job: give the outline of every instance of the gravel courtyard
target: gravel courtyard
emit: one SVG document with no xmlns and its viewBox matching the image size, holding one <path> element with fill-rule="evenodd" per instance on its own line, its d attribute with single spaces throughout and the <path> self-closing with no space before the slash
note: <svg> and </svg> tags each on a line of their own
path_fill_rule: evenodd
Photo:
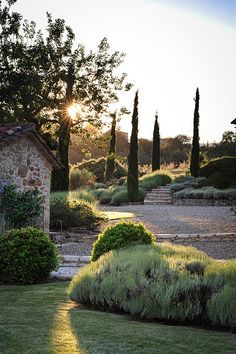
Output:
<svg viewBox="0 0 236 354">
<path fill-rule="evenodd" d="M 236 233 L 236 217 L 230 209 L 230 207 L 219 207 L 187 206 L 161 205 L 124 205 L 126 206 L 114 207 L 111 206 L 107 207 L 100 207 L 100 210 L 108 211 L 132 212 L 138 216 L 134 219 L 137 221 L 141 221 L 155 233 L 179 233 L 183 234 L 208 233 Z"/>
<path fill-rule="evenodd" d="M 134 213 L 137 216 L 126 220 L 138 222 L 139 221 L 143 222 L 154 234 L 196 234 L 233 233 L 236 235 L 236 217 L 230 209 L 230 207 L 203 207 L 164 205 L 127 205 L 119 207 L 105 206 L 100 206 L 100 211 L 113 211 Z M 232 237 L 217 237 L 213 240 L 209 238 L 199 239 L 186 239 L 171 240 L 171 242 L 188 246 L 193 246 L 204 251 L 210 256 L 216 259 L 225 259 L 236 258 L 236 236 Z M 92 245 L 97 237 L 96 234 L 94 238 L 83 238 L 76 244 L 64 244 L 61 253 L 83 256 L 84 255 L 91 255 Z M 111 220 L 109 224 L 115 223 L 119 220 Z"/>
</svg>

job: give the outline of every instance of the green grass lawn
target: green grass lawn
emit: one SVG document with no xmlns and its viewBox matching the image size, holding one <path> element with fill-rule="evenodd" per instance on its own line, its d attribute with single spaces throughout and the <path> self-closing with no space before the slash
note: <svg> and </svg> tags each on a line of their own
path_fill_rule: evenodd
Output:
<svg viewBox="0 0 236 354">
<path fill-rule="evenodd" d="M 80 353 L 84 354 L 97 353 L 101 354 L 112 353 L 141 353 L 182 354 L 235 353 L 236 343 L 236 334 L 213 331 L 190 327 L 174 326 L 137 321 L 128 316 L 92 311 L 78 307 L 67 298 L 66 291 L 67 283 L 52 283 L 40 285 L 15 287 L 0 286 L 0 302 L 1 306 L 0 319 L 0 353 L 34 353 Z"/>
</svg>

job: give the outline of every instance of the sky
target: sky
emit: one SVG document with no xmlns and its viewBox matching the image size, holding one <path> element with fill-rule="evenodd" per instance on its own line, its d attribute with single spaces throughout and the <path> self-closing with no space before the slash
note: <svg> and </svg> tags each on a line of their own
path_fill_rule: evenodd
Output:
<svg viewBox="0 0 236 354">
<path fill-rule="evenodd" d="M 113 51 L 118 50 L 126 54 L 125 60 L 120 69 L 128 74 L 128 80 L 134 84 L 132 91 L 122 95 L 120 105 L 125 105 L 132 111 L 135 90 L 139 88 L 139 136 L 145 138 L 152 138 L 155 112 L 158 110 L 161 138 L 183 134 L 192 136 L 193 126 L 194 98 L 197 86 L 200 91 L 200 143 L 219 141 L 224 131 L 234 129 L 230 123 L 236 116 L 236 0 L 66 0 L 42 0 L 38 1 L 26 0 L 18 0 L 13 9 L 19 11 L 25 18 L 35 21 L 40 29 L 46 27 L 46 11 L 50 12 L 54 18 L 64 18 L 67 24 L 71 26 L 76 35 L 77 41 L 84 44 L 87 50 L 95 49 L 103 37 L 107 37 Z M 122 130 L 130 132 L 131 128 L 130 116 L 123 118 L 120 124 Z"/>
</svg>

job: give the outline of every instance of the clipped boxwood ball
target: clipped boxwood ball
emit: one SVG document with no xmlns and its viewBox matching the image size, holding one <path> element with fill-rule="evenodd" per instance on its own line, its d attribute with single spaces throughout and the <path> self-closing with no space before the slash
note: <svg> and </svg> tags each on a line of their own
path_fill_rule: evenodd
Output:
<svg viewBox="0 0 236 354">
<path fill-rule="evenodd" d="M 21 284 L 31 284 L 39 281 L 49 276 L 50 272 L 58 268 L 59 261 L 58 252 L 56 247 L 54 244 L 44 232 L 35 228 L 27 227 L 29 228 L 14 229 L 1 236 L 0 237 L 0 283 L 14 284 L 12 283 Z"/>
<path fill-rule="evenodd" d="M 139 244 L 154 244 L 156 240 L 155 236 L 141 223 L 136 224 L 132 222 L 120 222 L 112 226 L 108 226 L 104 231 L 104 232 L 98 235 L 98 240 L 93 244 L 92 257 L 92 261 L 96 261 L 101 255 L 109 251 L 132 246 Z"/>
</svg>

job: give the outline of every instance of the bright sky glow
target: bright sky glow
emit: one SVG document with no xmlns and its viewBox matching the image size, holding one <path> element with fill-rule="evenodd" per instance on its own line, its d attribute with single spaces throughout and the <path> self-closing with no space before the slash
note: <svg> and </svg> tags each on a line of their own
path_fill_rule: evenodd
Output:
<svg viewBox="0 0 236 354">
<path fill-rule="evenodd" d="M 72 120 L 76 118 L 80 111 L 80 105 L 78 103 L 74 103 L 68 107 L 67 110 L 68 113 Z"/>
<path fill-rule="evenodd" d="M 224 131 L 234 129 L 230 123 L 236 116 L 236 1 L 224 0 L 162 0 L 67 0 L 42 0 L 38 1 L 26 0 L 18 0 L 14 8 L 23 14 L 25 18 L 35 20 L 39 28 L 46 27 L 46 11 L 51 12 L 54 17 L 64 18 L 76 34 L 77 40 L 85 45 L 87 49 L 95 49 L 102 38 L 106 36 L 111 45 L 111 49 L 122 51 L 127 55 L 121 71 L 127 72 L 129 80 L 135 85 L 133 91 L 123 96 L 121 104 L 125 104 L 132 110 L 135 89 L 139 88 L 139 114 L 140 120 L 139 133 L 140 137 L 151 138 L 156 110 L 158 110 L 161 136 L 165 137 L 180 134 L 192 135 L 194 103 L 193 98 L 198 85 L 200 92 L 200 134 L 201 142 L 212 141 L 219 141 Z M 124 117 L 120 124 L 122 129 L 130 132 L 130 118 Z"/>
</svg>

